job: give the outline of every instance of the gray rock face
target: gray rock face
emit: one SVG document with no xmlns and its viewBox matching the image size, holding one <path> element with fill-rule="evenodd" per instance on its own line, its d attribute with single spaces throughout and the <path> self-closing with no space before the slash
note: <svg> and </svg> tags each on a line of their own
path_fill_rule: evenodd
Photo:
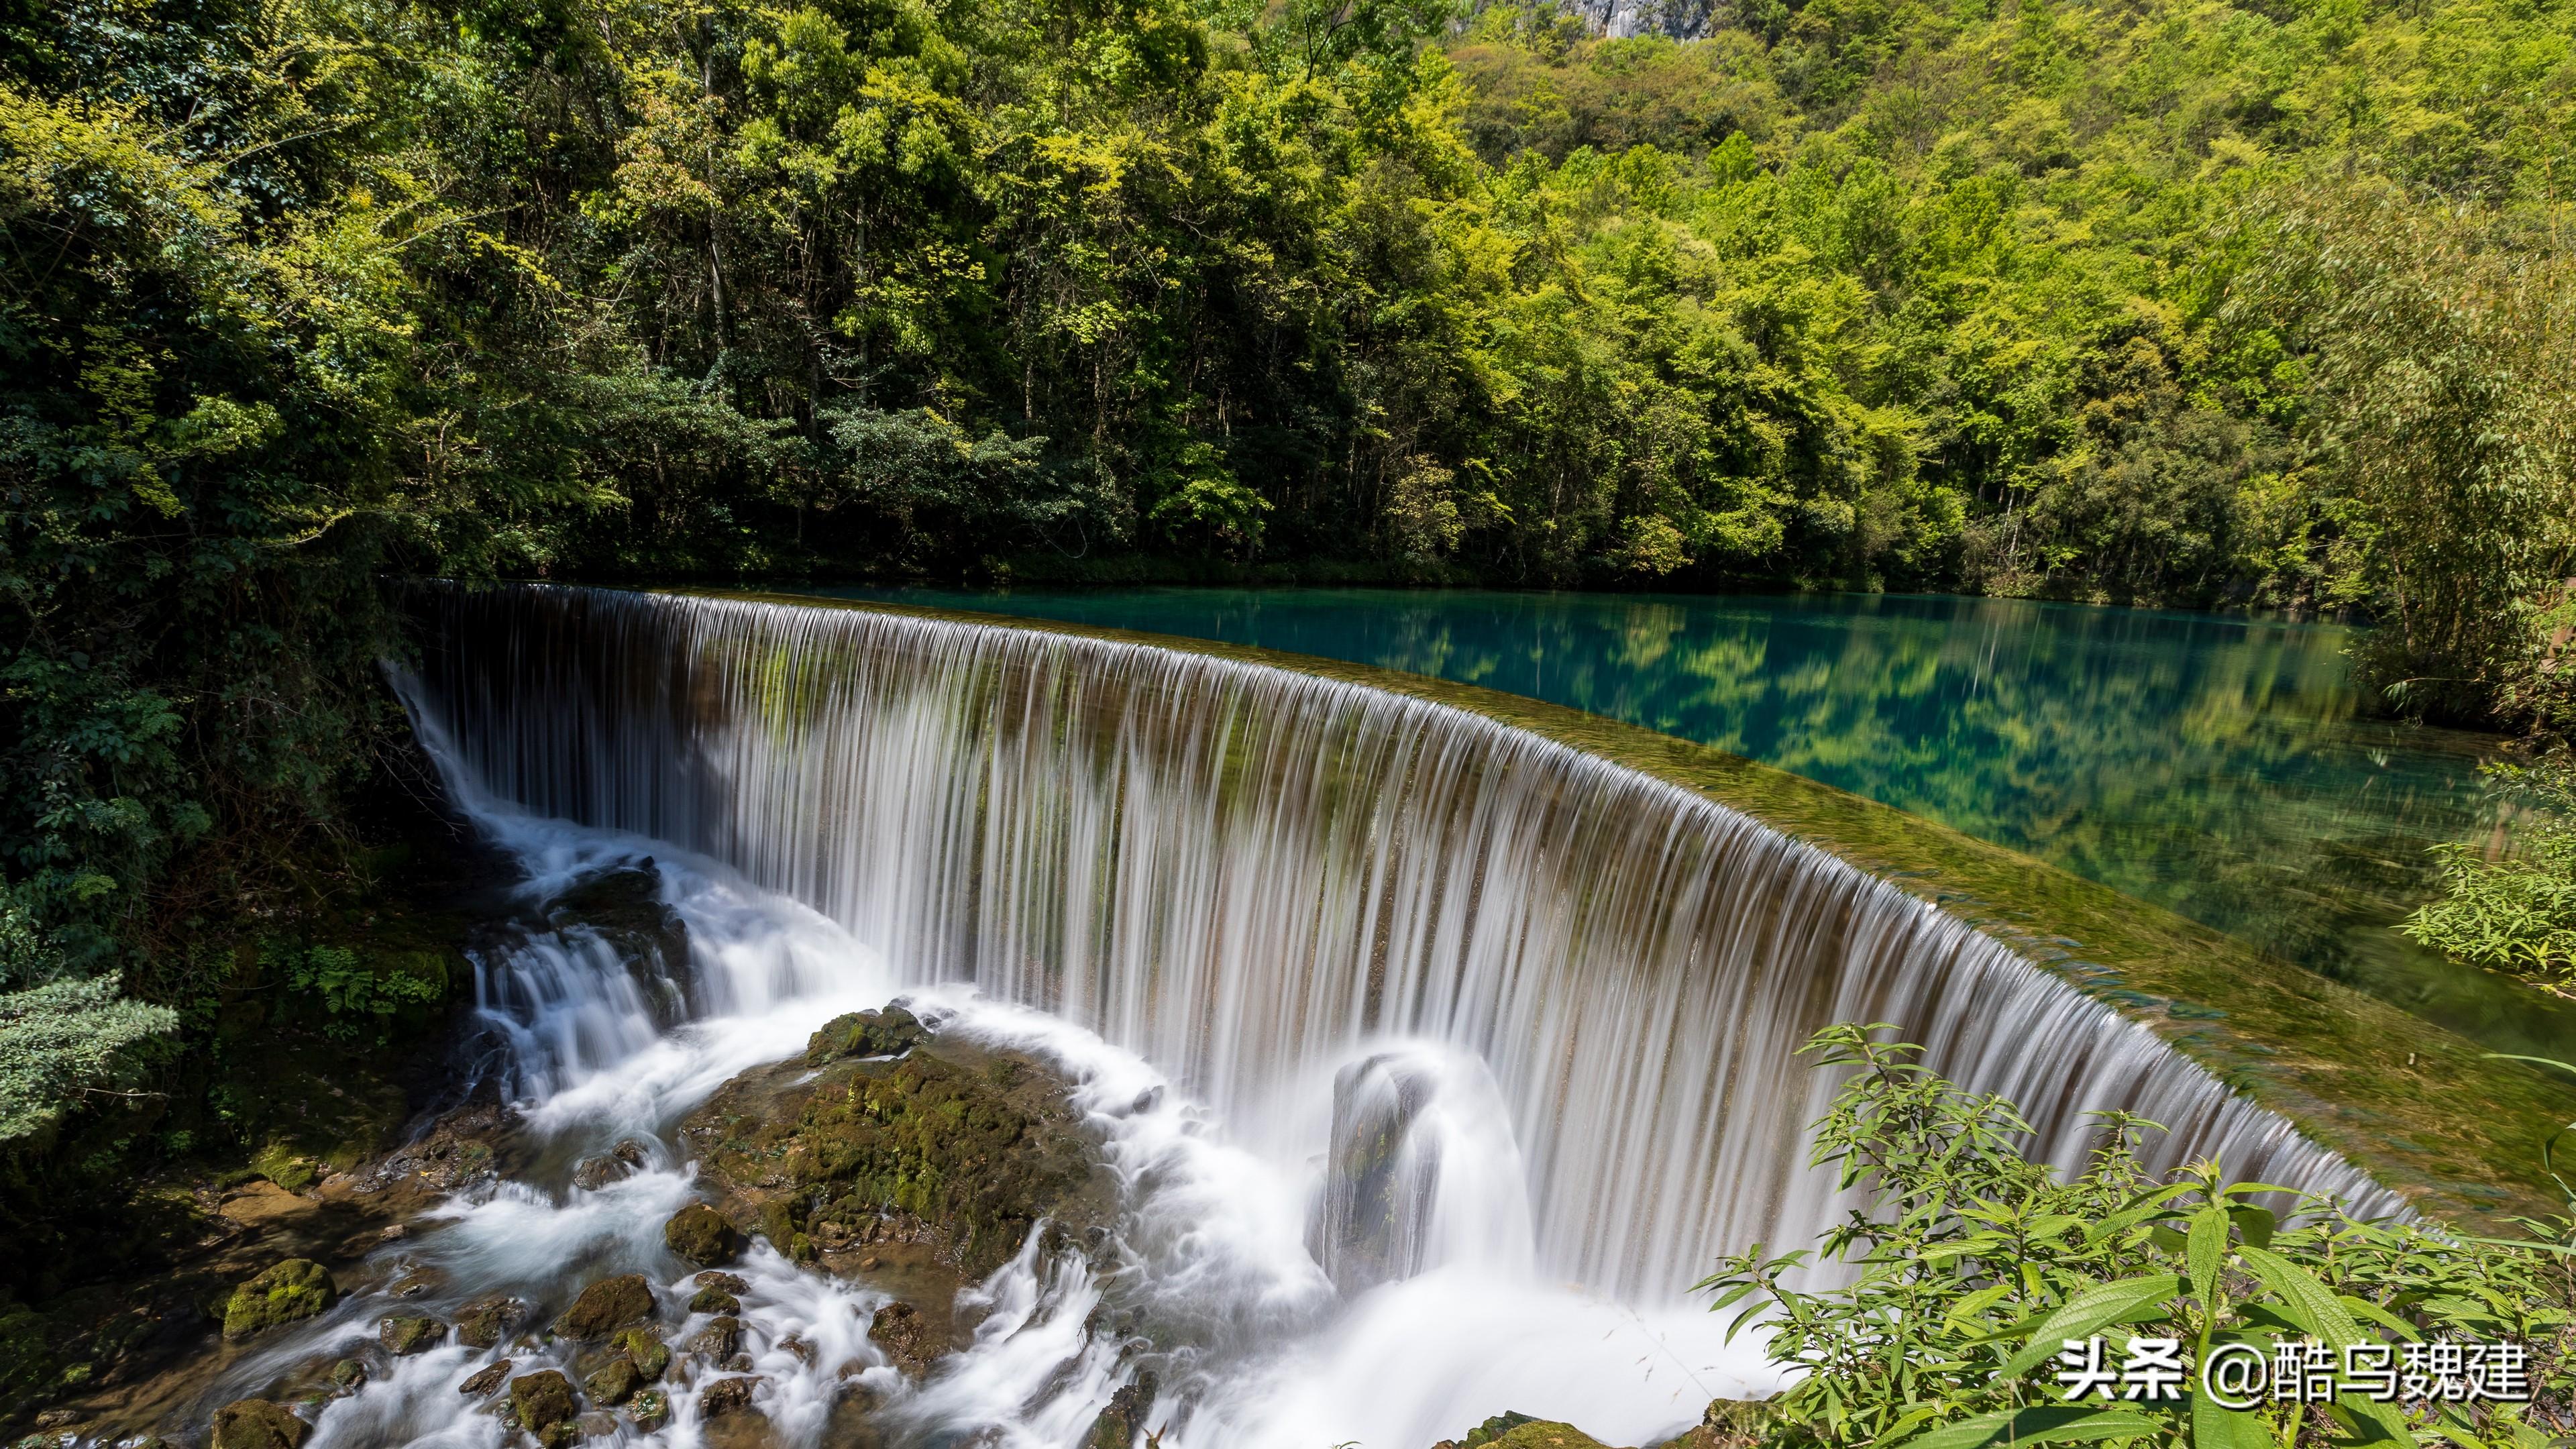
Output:
<svg viewBox="0 0 2576 1449">
<path fill-rule="evenodd" d="M 1435 1081 L 1394 1055 L 1380 1055 L 1341 1069 L 1335 1080 L 1332 1131 L 1321 1210 L 1310 1225 L 1309 1247 L 1338 1287 L 1347 1294 L 1418 1272 L 1439 1166 L 1436 1142 L 1417 1140 L 1413 1127 L 1436 1090 Z"/>
<path fill-rule="evenodd" d="M 1724 14 L 1716 0 L 1573 0 L 1568 9 L 1584 17 L 1598 34 L 1614 39 L 1657 33 L 1681 40 L 1701 39 L 1717 30 Z"/>
</svg>

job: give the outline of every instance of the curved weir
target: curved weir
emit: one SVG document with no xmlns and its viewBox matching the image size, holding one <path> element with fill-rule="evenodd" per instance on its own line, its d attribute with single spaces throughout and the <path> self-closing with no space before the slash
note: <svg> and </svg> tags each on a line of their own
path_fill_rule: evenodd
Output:
<svg viewBox="0 0 2576 1449">
<path fill-rule="evenodd" d="M 2090 1144 L 2089 1112 L 2123 1107 L 2172 1129 L 2145 1145 L 2155 1166 L 2215 1155 L 2232 1176 L 2334 1190 L 2366 1209 L 2393 1210 L 2397 1198 L 2166 1043 L 1994 938 L 1874 876 L 1696 793 L 1462 709 L 1256 663 L 1035 629 L 731 599 L 527 587 L 424 598 L 429 644 L 411 693 L 423 725 L 483 787 L 536 813 L 675 843 L 822 912 L 911 983 L 957 982 L 1080 1025 L 1153 1064 L 1217 1114 L 1231 1138 L 1279 1159 L 1319 1152 L 1329 1129 L 1333 1077 L 1397 1042 L 1480 1062 L 1521 1156 L 1538 1271 L 1632 1302 L 1671 1302 L 1725 1250 L 1811 1242 L 1833 1210 L 1802 1138 L 1832 1089 L 1795 1051 L 1831 1021 L 1889 1021 L 1945 1075 L 2021 1104 L 2047 1160 L 2072 1166 Z"/>
</svg>

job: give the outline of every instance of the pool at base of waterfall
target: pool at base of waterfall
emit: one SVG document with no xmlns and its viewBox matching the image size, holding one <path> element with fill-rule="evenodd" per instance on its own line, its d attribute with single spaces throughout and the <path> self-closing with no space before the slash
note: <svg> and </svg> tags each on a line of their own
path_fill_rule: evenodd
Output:
<svg viewBox="0 0 2576 1449">
<path fill-rule="evenodd" d="M 1753 1342 L 1724 1343 L 1718 1319 L 1685 1302 L 1631 1303 L 1539 1272 L 1519 1150 L 1491 1079 L 1475 1059 L 1432 1042 L 1375 1040 L 1283 1095 L 1298 1130 L 1250 1139 L 1147 1061 L 1063 1020 L 956 986 L 913 987 L 834 923 L 668 844 L 538 819 L 483 801 L 478 823 L 525 871 L 518 929 L 478 953 L 474 1021 L 514 1112 L 472 1106 L 495 1171 L 438 1203 L 374 1253 L 335 1266 L 337 1301 L 231 1345 L 169 1421 L 116 1426 L 135 1433 L 214 1424 L 224 1449 L 296 1438 L 261 1402 L 310 1427 L 301 1449 L 591 1442 L 689 1446 L 952 1445 L 1383 1445 L 1430 1449 L 1501 1413 L 1576 1424 L 1606 1443 L 1654 1444 L 1689 1430 L 1712 1399 L 1757 1396 L 1778 1385 Z M 719 1210 L 691 1236 L 692 1204 Z"/>
</svg>

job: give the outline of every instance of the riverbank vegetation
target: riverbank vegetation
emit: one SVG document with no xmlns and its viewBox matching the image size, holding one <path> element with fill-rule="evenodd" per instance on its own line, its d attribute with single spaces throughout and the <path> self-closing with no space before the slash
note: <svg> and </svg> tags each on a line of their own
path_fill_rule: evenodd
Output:
<svg viewBox="0 0 2576 1449">
<path fill-rule="evenodd" d="M 1808 1045 L 1819 1065 L 1853 1073 L 1818 1126 L 1814 1160 L 1867 1199 L 1815 1249 L 1766 1258 L 1760 1248 L 1726 1262 L 1703 1286 L 1740 1326 L 1764 1318 L 1770 1359 L 1806 1375 L 1770 1404 L 1756 1434 L 1763 1445 L 1911 1444 L 1921 1449 L 2093 1440 L 2218 1448 L 2365 1442 L 2537 1447 L 2561 1440 L 2576 1410 L 2576 1274 L 2569 1266 L 2570 1218 L 2526 1223 L 2530 1244 L 2467 1240 L 2412 1224 L 2357 1221 L 2338 1204 L 2226 1184 L 2217 1163 L 2153 1175 L 2134 1154 L 2141 1136 L 2161 1129 L 2114 1112 L 2084 1170 L 2063 1181 L 2017 1152 L 2029 1129 L 2011 1103 L 1965 1092 L 1913 1062 L 1918 1048 L 1871 1040 L 1872 1027 L 1830 1027 Z M 2233 1353 L 2276 1372 L 2282 1344 L 2322 1344 L 2313 1372 L 2325 1392 L 2275 1395 L 2261 1378 L 2220 1382 L 2236 1403 L 2197 1390 L 2196 1366 Z M 2410 1347 L 2442 1342 L 2521 1345 L 2513 1373 L 2481 1363 L 2470 1395 L 2466 1350 L 2454 1369 L 2464 1391 L 2450 1394 Z M 2179 1345 L 2170 1399 L 2121 1370 L 2140 1338 Z M 1806 1292 L 1782 1275 L 1817 1256 L 1855 1267 L 1851 1286 Z M 2117 1385 L 2071 1395 L 2064 1369 L 2107 1366 Z M 2065 1341 L 2102 1340 L 2100 1363 L 2060 1364 Z M 2389 1370 L 2384 1397 L 2355 1382 L 2350 1364 Z"/>
<path fill-rule="evenodd" d="M 2465 965 L 2522 976 L 2561 994 L 2576 993 L 2576 761 L 2557 753 L 2532 764 L 2495 765 L 2487 771 L 2509 812 L 2492 841 L 2449 843 L 2438 848 L 2443 878 L 2442 896 L 2414 913 L 2401 927 L 2409 936 Z"/>
</svg>

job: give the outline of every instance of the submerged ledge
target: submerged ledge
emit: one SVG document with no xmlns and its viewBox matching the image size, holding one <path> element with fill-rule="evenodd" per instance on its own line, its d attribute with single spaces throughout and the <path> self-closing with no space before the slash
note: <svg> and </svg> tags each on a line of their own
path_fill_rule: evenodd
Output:
<svg viewBox="0 0 2576 1449">
<path fill-rule="evenodd" d="M 2522 1063 L 2487 1059 L 2478 1045 L 2370 996 L 2263 954 L 2166 910 L 1949 827 L 1761 763 L 1594 714 L 1475 686 L 1371 666 L 1215 641 L 944 608 L 712 588 L 668 588 L 643 592 L 920 618 L 1134 645 L 1276 668 L 1460 709 L 1614 763 L 1734 809 L 1798 841 L 1826 851 L 1994 937 L 2087 996 L 2140 1023 L 2218 1077 L 2405 1197 L 2420 1213 L 2488 1228 L 2560 1205 L 2540 1158 L 2542 1144 L 2576 1115 L 2576 1094 Z"/>
</svg>

